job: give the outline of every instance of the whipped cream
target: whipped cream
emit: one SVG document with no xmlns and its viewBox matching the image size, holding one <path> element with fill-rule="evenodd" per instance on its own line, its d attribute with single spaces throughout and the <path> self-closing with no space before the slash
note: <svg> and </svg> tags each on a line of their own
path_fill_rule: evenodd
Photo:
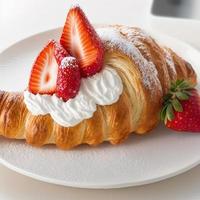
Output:
<svg viewBox="0 0 200 200">
<path fill-rule="evenodd" d="M 108 66 L 104 66 L 101 72 L 98 73 L 91 77 L 85 78 L 82 79 L 80 89 L 77 95 L 73 99 L 69 99 L 66 103 L 55 95 L 46 95 L 34 94 L 28 91 L 24 91 L 24 101 L 29 111 L 34 115 L 43 115 L 50 114 L 54 121 L 61 125 L 65 127 L 69 127 L 74 126 L 81 122 L 82 120 L 87 119 L 92 117 L 97 108 L 97 105 L 110 105 L 118 101 L 119 98 L 122 93 L 123 89 L 123 85 L 121 79 L 115 70 Z"/>
</svg>

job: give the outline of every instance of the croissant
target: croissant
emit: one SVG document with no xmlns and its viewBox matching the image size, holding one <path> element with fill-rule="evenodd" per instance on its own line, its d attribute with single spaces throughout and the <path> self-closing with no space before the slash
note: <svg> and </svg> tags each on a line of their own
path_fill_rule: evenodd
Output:
<svg viewBox="0 0 200 200">
<path fill-rule="evenodd" d="M 24 139 L 30 144 L 36 146 L 41 146 L 47 144 L 55 144 L 62 149 L 70 149 L 81 144 L 98 145 L 104 141 L 108 141 L 112 144 L 117 144 L 123 141 L 132 133 L 143 134 L 148 132 L 157 126 L 159 122 L 159 115 L 163 101 L 163 97 L 167 92 L 170 86 L 170 82 L 179 79 L 185 79 L 195 86 L 196 82 L 196 75 L 190 64 L 181 58 L 169 48 L 160 46 L 159 44 L 141 29 L 116 25 L 98 28 L 97 30 L 103 42 L 105 50 L 104 64 L 108 65 L 116 70 L 121 78 L 123 85 L 123 91 L 118 101 L 112 105 L 102 106 L 97 105 L 97 109 L 92 117 L 81 122 L 73 127 L 62 127 L 53 120 L 49 114 L 45 115 L 34 116 L 28 110 L 23 100 L 23 93 L 10 92 L 0 91 L 0 133 L 3 137 L 18 139 Z"/>
</svg>

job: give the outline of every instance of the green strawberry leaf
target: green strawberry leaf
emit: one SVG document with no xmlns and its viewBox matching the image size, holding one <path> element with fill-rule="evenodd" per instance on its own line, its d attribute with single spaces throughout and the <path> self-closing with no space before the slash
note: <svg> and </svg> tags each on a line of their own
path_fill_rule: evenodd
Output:
<svg viewBox="0 0 200 200">
<path fill-rule="evenodd" d="M 165 104 L 162 110 L 161 109 L 160 117 L 162 121 L 164 121 L 166 116 L 166 109 L 168 105 L 167 103 L 166 106 Z"/>
<path fill-rule="evenodd" d="M 168 94 L 164 96 L 164 102 L 166 102 L 171 99 L 172 95 L 173 94 L 168 93 Z"/>
<path fill-rule="evenodd" d="M 175 83 L 176 87 L 181 85 L 184 81 L 185 80 L 177 80 Z"/>
<path fill-rule="evenodd" d="M 174 115 L 173 108 L 171 104 L 170 103 L 167 107 L 166 112 L 166 118 L 170 121 L 172 121 L 174 119 Z"/>
<path fill-rule="evenodd" d="M 188 96 L 192 96 L 193 95 L 191 91 L 187 90 L 184 90 L 184 94 L 185 92 Z"/>
<path fill-rule="evenodd" d="M 180 89 L 184 90 L 191 89 L 191 87 L 188 83 L 184 81 L 185 82 L 182 82 L 179 86 Z"/>
<path fill-rule="evenodd" d="M 176 92 L 176 97 L 180 100 L 188 100 L 189 98 L 188 94 L 187 94 L 183 92 Z"/>
<path fill-rule="evenodd" d="M 172 101 L 172 105 L 175 111 L 180 112 L 184 111 L 183 110 L 183 108 L 181 104 L 177 99 L 173 99 Z"/>
</svg>

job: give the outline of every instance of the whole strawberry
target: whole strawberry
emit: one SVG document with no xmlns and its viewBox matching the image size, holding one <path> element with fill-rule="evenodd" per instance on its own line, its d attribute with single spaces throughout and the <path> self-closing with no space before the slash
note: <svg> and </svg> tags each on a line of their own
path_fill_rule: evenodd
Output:
<svg viewBox="0 0 200 200">
<path fill-rule="evenodd" d="M 167 127 L 177 131 L 200 132 L 200 97 L 198 91 L 191 86 L 187 81 L 183 80 L 179 80 L 174 83 L 171 84 L 171 87 L 168 94 L 165 96 L 164 101 L 164 106 L 161 112 L 161 118 L 165 123 Z"/>
<path fill-rule="evenodd" d="M 64 101 L 66 101 L 70 99 L 70 98 L 74 98 L 78 92 L 80 87 L 80 83 L 81 79 L 79 67 L 77 62 L 76 58 L 72 57 L 65 57 L 62 61 L 58 69 L 57 83 L 56 88 L 56 95 Z"/>
</svg>

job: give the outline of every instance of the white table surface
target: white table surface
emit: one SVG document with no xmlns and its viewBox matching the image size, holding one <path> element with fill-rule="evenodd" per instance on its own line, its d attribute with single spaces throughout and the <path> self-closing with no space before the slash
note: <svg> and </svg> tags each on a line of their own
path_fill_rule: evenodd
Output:
<svg viewBox="0 0 200 200">
<path fill-rule="evenodd" d="M 66 16 L 67 10 L 72 2 L 80 4 L 86 12 L 90 19 L 92 21 L 96 23 L 119 23 L 140 26 L 144 26 L 148 27 L 148 15 L 151 4 L 151 0 L 123 0 L 119 1 L 113 0 L 80 0 L 78 1 L 66 0 L 0 0 L 0 51 L 17 41 L 21 40 L 21 39 L 38 32 L 57 27 L 62 26 Z M 113 199 L 118 200 L 128 200 L 132 199 L 143 200 L 167 200 L 171 199 L 176 200 L 200 200 L 200 166 L 197 167 L 183 174 L 167 180 L 157 183 L 144 186 L 121 189 L 105 190 L 96 190 L 78 189 L 52 185 L 35 180 L 16 173 L 0 165 L 0 199 L 6 200 L 45 199 L 52 200 L 75 199 L 100 200 L 104 199 L 109 200 Z"/>
</svg>

